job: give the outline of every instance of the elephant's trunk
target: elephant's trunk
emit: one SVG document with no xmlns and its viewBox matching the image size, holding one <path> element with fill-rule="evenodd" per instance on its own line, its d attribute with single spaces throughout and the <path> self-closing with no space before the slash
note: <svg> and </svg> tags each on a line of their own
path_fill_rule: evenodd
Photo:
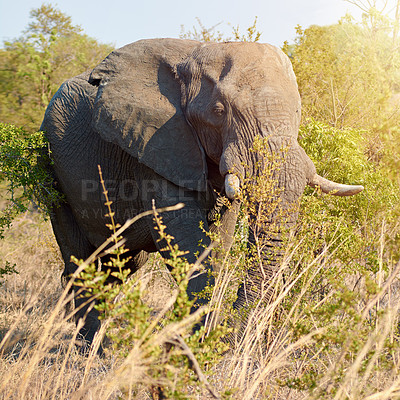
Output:
<svg viewBox="0 0 400 400">
<path fill-rule="evenodd" d="M 249 310 L 253 307 L 260 301 L 266 305 L 270 302 L 273 297 L 274 287 L 274 279 L 284 254 L 283 241 L 280 233 L 272 234 L 263 231 L 255 234 L 253 227 L 249 227 L 249 231 L 248 246 L 254 260 L 246 271 L 246 277 L 244 282 L 240 286 L 237 293 L 238 297 L 233 306 L 237 310 Z"/>
</svg>

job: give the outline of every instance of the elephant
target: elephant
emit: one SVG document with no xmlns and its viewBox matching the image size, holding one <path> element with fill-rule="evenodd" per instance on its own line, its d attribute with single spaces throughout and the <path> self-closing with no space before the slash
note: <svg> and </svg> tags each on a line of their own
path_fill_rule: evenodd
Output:
<svg viewBox="0 0 400 400">
<path fill-rule="evenodd" d="M 268 44 L 245 42 L 207 43 L 177 39 L 147 39 L 132 43 L 114 51 L 93 69 L 64 82 L 49 103 L 40 129 L 47 134 L 52 162 L 50 167 L 56 187 L 65 199 L 51 210 L 51 223 L 66 266 L 62 277 L 67 278 L 78 268 L 71 260 L 71 255 L 84 260 L 110 235 L 104 216 L 107 212 L 98 175 L 99 164 L 112 202 L 115 221 L 120 224 L 146 210 L 151 210 L 153 200 L 157 207 L 168 207 L 182 201 L 186 206 L 179 210 L 163 213 L 163 221 L 180 250 L 187 252 L 186 258 L 191 264 L 211 241 L 208 231 L 219 230 L 226 249 L 231 246 L 240 203 L 239 196 L 245 178 L 260 175 L 258 152 L 251 150 L 257 137 L 265 139 L 267 153 L 279 152 L 285 147 L 285 160 L 276 177 L 280 192 L 280 204 L 285 207 L 298 201 L 307 185 L 320 188 L 322 192 L 343 196 L 353 195 L 363 190 L 363 186 L 338 184 L 319 176 L 313 163 L 298 143 L 297 139 L 301 116 L 301 101 L 290 59 L 278 48 Z M 123 233 L 131 258 L 127 267 L 136 272 L 146 261 L 149 253 L 159 251 L 164 258 L 169 256 L 159 241 L 153 218 L 149 216 L 138 220 Z M 238 290 L 234 308 L 241 309 L 256 301 L 266 278 L 258 265 L 250 268 Z M 75 302 L 79 309 L 75 319 L 86 318 L 80 334 L 89 345 L 100 325 L 97 311 L 83 306 L 84 298 L 76 296 Z M 196 295 L 213 282 L 213 265 L 205 258 L 202 269 L 191 276 L 187 289 L 189 297 L 202 304 Z M 296 220 L 298 212 L 294 209 L 289 222 L 281 222 L 277 213 L 267 218 L 259 233 L 270 240 L 272 249 L 283 245 L 269 234 L 271 225 L 288 224 Z M 215 208 L 222 213 L 218 227 L 212 217 Z M 254 233 L 250 229 L 248 243 L 254 242 Z M 275 263 L 265 256 L 265 263 Z"/>
</svg>

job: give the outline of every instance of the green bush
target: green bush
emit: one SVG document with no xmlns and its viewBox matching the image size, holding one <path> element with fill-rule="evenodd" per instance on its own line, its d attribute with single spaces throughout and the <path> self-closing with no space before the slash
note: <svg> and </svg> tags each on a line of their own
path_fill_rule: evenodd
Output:
<svg viewBox="0 0 400 400">
<path fill-rule="evenodd" d="M 113 245 L 110 251 L 110 261 L 104 264 L 100 271 L 96 264 L 74 259 L 82 271 L 77 276 L 77 284 L 84 288 L 88 297 L 97 299 L 96 309 L 100 310 L 100 317 L 107 328 L 105 333 L 112 343 L 112 352 L 121 360 L 129 361 L 138 350 L 142 357 L 140 365 L 143 370 L 143 381 L 152 382 L 167 398 L 188 399 L 188 387 L 193 386 L 198 390 L 202 387 L 213 392 L 205 377 L 216 364 L 229 346 L 220 339 L 231 331 L 224 325 L 211 329 L 204 325 L 194 332 L 193 328 L 210 309 L 206 306 L 191 314 L 191 309 L 195 300 L 190 301 L 186 291 L 190 275 L 194 272 L 196 267 L 185 260 L 185 252 L 180 251 L 177 245 L 172 244 L 173 238 L 165 232 L 166 227 L 159 212 L 168 210 L 157 210 L 154 206 L 152 211 L 159 238 L 170 253 L 170 258 L 162 261 L 164 265 L 169 267 L 177 285 L 172 298 L 167 301 L 165 309 L 158 313 L 142 301 L 144 294 L 137 276 L 131 276 L 131 271 L 125 267 L 130 258 L 123 255 L 128 251 L 123 244 L 122 235 L 124 228 L 115 223 L 112 209 L 100 170 L 100 177 L 109 213 L 105 216 L 111 221 L 107 225 L 111 232 L 109 243 Z M 119 284 L 106 282 L 111 274 Z M 123 391 L 128 390 L 131 384 L 125 385 L 121 382 L 120 387 Z M 178 204 L 170 209 L 179 209 L 184 204 Z M 134 220 L 143 216 L 139 214 Z"/>
<path fill-rule="evenodd" d="M 366 268 L 376 272 L 377 259 L 382 228 L 385 234 L 386 249 L 388 257 L 396 256 L 399 242 L 398 232 L 392 231 L 399 216 L 400 209 L 399 205 L 400 193 L 399 187 L 391 178 L 390 173 L 383 164 L 370 159 L 368 152 L 368 132 L 354 129 L 336 129 L 322 123 L 310 119 L 300 130 L 300 143 L 315 164 L 317 171 L 321 176 L 340 183 L 349 184 L 360 184 L 364 186 L 365 190 L 356 196 L 342 197 L 323 195 L 315 196 L 315 190 L 307 188 L 302 200 L 300 223 L 306 226 L 311 222 L 319 221 L 320 229 L 324 231 L 324 241 L 329 242 L 335 236 L 342 236 L 336 244 L 341 246 L 340 256 L 342 260 L 362 260 Z"/>
<path fill-rule="evenodd" d="M 23 129 L 7 124 L 0 123 L 0 180 L 7 183 L 7 204 L 0 214 L 0 236 L 1 238 L 5 228 L 9 227 L 15 217 L 20 214 L 26 211 L 33 203 L 47 215 L 52 205 L 60 200 L 60 194 L 52 187 L 52 179 L 46 165 L 50 162 L 48 158 L 47 142 L 42 131 L 26 135 Z"/>
<path fill-rule="evenodd" d="M 366 384 L 360 390 L 368 392 L 368 381 L 376 367 L 383 373 L 389 373 L 396 365 L 390 353 L 398 350 L 395 311 L 382 300 L 392 290 L 384 282 L 393 282 L 397 275 L 393 260 L 398 258 L 398 243 L 399 187 L 391 180 L 390 175 L 383 165 L 369 160 L 366 143 L 367 132 L 353 129 L 336 129 L 322 123 L 311 120 L 300 129 L 300 143 L 316 165 L 317 172 L 328 179 L 347 184 L 362 184 L 366 188 L 362 193 L 351 197 L 339 197 L 322 194 L 318 189 L 307 188 L 302 200 L 296 235 L 288 244 L 288 265 L 284 271 L 284 285 L 292 288 L 282 302 L 277 314 L 276 330 L 288 325 L 294 342 L 318 330 L 313 343 L 302 347 L 294 358 L 303 365 L 300 373 L 280 382 L 292 389 L 311 391 L 311 398 L 331 399 L 348 384 L 350 378 Z M 349 377 L 349 371 L 354 368 L 353 375 Z M 316 358 L 322 362 L 313 362 Z"/>
<path fill-rule="evenodd" d="M 16 269 L 16 265 L 14 264 L 12 264 L 8 261 L 7 260 L 4 266 L 5 267 L 0 267 L 0 279 L 4 276 L 6 275 L 10 275 L 15 273 L 18 274 L 18 272 Z M 2 282 L 0 281 L 0 286 L 2 286 Z"/>
</svg>

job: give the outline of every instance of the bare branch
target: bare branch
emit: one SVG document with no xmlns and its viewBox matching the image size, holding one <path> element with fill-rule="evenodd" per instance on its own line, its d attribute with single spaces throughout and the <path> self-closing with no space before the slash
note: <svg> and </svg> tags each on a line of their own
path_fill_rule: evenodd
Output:
<svg viewBox="0 0 400 400">
<path fill-rule="evenodd" d="M 205 387 L 209 392 L 214 399 L 220 399 L 219 395 L 208 381 L 206 377 L 203 373 L 193 353 L 180 335 L 177 335 L 171 340 L 166 343 L 168 343 L 180 347 L 184 354 L 188 359 L 190 363 L 192 369 L 196 374 L 199 380 Z"/>
</svg>

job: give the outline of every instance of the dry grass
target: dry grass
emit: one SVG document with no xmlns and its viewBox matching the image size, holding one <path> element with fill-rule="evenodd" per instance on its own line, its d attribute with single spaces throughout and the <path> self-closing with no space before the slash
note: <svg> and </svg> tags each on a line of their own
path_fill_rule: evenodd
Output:
<svg viewBox="0 0 400 400">
<path fill-rule="evenodd" d="M 77 328 L 64 316 L 60 278 L 62 262 L 49 222 L 43 222 L 37 214 L 30 213 L 17 220 L 0 243 L 0 266 L 7 260 L 15 264 L 19 273 L 4 277 L 0 291 L 0 377 L 0 399 L 151 399 L 151 388 L 164 382 L 152 380 L 148 373 L 149 366 L 160 361 L 152 358 L 140 344 L 134 346 L 126 358 L 119 358 L 107 348 L 103 359 L 93 353 L 86 357 L 78 353 L 74 344 Z M 277 312 L 297 280 L 309 275 L 307 282 L 311 283 L 315 275 L 329 263 L 329 254 L 322 253 L 311 262 L 303 266 L 300 274 L 292 272 L 285 261 L 281 267 L 286 276 L 284 283 L 277 274 L 275 301 L 268 307 L 256 307 L 249 317 L 243 339 L 223 357 L 221 361 L 208 372 L 208 380 L 217 392 L 235 388 L 232 398 L 245 400 L 262 399 L 351 399 L 386 400 L 400 398 L 400 353 L 396 345 L 387 357 L 391 357 L 392 371 L 381 367 L 382 350 L 388 341 L 396 344 L 399 302 L 397 277 L 400 267 L 393 265 L 388 273 L 379 272 L 376 280 L 382 290 L 359 305 L 360 315 L 367 319 L 371 313 L 380 314 L 374 321 L 376 327 L 358 350 L 351 353 L 353 358 L 349 359 L 345 342 L 324 352 L 315 346 L 315 338 L 324 331 L 316 321 L 314 330 L 295 339 L 290 327 L 303 317 L 297 307 L 307 292 L 307 283 L 293 303 L 293 307 L 280 314 L 280 323 L 275 325 Z M 164 313 L 168 308 L 173 294 L 173 284 L 169 275 L 154 258 L 142 272 L 142 281 L 147 284 L 146 300 Z M 314 391 L 298 390 L 279 383 L 289 379 L 301 378 L 309 369 L 311 364 L 323 374 Z M 186 320 L 179 324 L 169 325 L 151 338 L 152 345 L 161 345 L 171 336 L 184 331 L 190 321 Z M 217 306 L 222 303 L 223 293 L 230 284 L 231 272 L 226 267 L 221 273 L 213 301 Z M 206 399 L 213 398 L 203 385 L 188 388 L 187 398 Z M 295 249 L 288 249 L 286 261 L 290 260 Z M 335 381 L 340 369 L 340 382 Z M 352 284 L 353 277 L 349 277 L 348 284 Z M 324 299 L 329 299 L 329 292 Z"/>
</svg>

